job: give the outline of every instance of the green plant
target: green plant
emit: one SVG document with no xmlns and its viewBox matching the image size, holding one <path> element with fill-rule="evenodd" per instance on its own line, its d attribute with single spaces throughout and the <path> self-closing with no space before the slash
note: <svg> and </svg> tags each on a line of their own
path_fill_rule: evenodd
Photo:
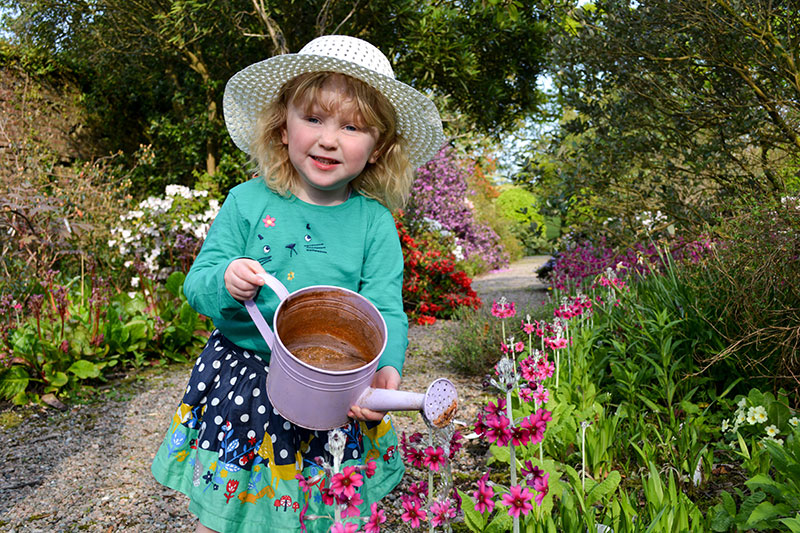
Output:
<svg viewBox="0 0 800 533">
<path fill-rule="evenodd" d="M 29 297 L 27 304 L 28 315 L 17 314 L 14 323 L 9 325 L 3 348 L 6 352 L 4 359 L 5 367 L 0 372 L 0 398 L 13 400 L 16 404 L 24 404 L 44 393 L 71 393 L 91 380 L 103 380 L 112 368 L 124 366 L 140 366 L 149 358 L 185 361 L 184 353 L 188 347 L 197 347 L 204 339 L 203 331 L 209 328 L 208 321 L 189 307 L 182 293 L 183 273 L 174 273 L 163 287 L 159 285 L 132 295 L 114 292 L 100 277 L 74 278 L 61 285 L 54 271 L 39 288 L 40 292 Z"/>
<path fill-rule="evenodd" d="M 721 501 L 712 510 L 713 516 L 711 527 L 713 531 L 741 531 L 754 529 L 760 530 L 800 532 L 800 429 L 795 428 L 783 444 L 768 440 L 763 442 L 772 464 L 768 473 L 757 473 L 744 482 L 751 493 L 745 494 L 741 489 L 735 488 L 735 496 L 726 491 L 721 492 Z M 736 499 L 740 502 L 737 509 Z"/>
<path fill-rule="evenodd" d="M 690 304 L 722 338 L 722 346 L 717 351 L 697 351 L 695 356 L 701 364 L 724 373 L 749 380 L 762 379 L 755 385 L 776 390 L 782 387 L 792 392 L 793 403 L 797 406 L 800 390 L 800 365 L 796 348 L 800 333 L 800 261 L 796 260 L 800 252 L 800 242 L 796 237 L 800 229 L 800 214 L 796 199 L 786 198 L 783 203 L 771 198 L 744 199 L 731 207 L 732 214 L 711 228 L 716 242 L 713 254 L 694 265 L 688 265 L 681 273 L 682 281 L 691 288 L 697 298 Z"/>
<path fill-rule="evenodd" d="M 461 308 L 454 311 L 452 325 L 441 333 L 444 339 L 442 354 L 449 362 L 450 367 L 457 371 L 466 375 L 482 376 L 490 372 L 501 356 L 498 346 L 503 342 L 501 326 L 497 321 L 489 320 L 484 311 L 467 308 Z"/>
</svg>

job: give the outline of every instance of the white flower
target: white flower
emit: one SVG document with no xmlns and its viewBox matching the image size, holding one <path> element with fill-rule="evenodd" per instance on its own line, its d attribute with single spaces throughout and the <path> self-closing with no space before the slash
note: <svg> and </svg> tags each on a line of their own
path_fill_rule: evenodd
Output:
<svg viewBox="0 0 800 533">
<path fill-rule="evenodd" d="M 721 430 L 723 432 L 727 432 L 730 426 L 729 425 L 729 419 L 725 419 L 722 421 Z"/>
<path fill-rule="evenodd" d="M 767 413 L 766 409 L 762 406 L 757 406 L 755 409 L 755 415 L 757 422 L 762 423 L 764 423 L 768 421 Z"/>
<path fill-rule="evenodd" d="M 131 287 L 138 287 L 139 285 L 140 280 L 139 277 L 132 277 L 131 280 Z"/>
<path fill-rule="evenodd" d="M 736 415 L 735 425 L 738 426 L 743 424 L 746 420 L 746 416 L 744 412 L 738 412 L 737 417 Z"/>
<path fill-rule="evenodd" d="M 789 421 L 789 424 L 794 427 L 796 427 L 800 426 L 800 418 L 796 417 L 792 417 Z"/>
<path fill-rule="evenodd" d="M 765 427 L 766 434 L 770 437 L 774 437 L 779 433 L 779 429 L 774 425 L 772 425 Z"/>
<path fill-rule="evenodd" d="M 452 252 L 455 258 L 460 261 L 464 259 L 463 249 L 461 245 L 456 245 Z"/>
<path fill-rule="evenodd" d="M 741 398 L 737 405 L 738 405 L 739 408 L 743 409 L 745 408 L 747 403 L 747 399 L 744 397 L 742 398 Z"/>
</svg>

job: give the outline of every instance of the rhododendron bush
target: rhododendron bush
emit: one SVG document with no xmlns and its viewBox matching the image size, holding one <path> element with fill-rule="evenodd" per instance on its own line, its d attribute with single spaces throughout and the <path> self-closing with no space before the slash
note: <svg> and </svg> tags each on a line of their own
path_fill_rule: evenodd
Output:
<svg viewBox="0 0 800 533">
<path fill-rule="evenodd" d="M 486 270 L 503 267 L 508 264 L 509 258 L 501 243 L 501 239 L 491 226 L 478 220 L 475 214 L 472 198 L 478 193 L 469 189 L 470 177 L 476 172 L 475 163 L 458 161 L 452 147 L 444 146 L 433 160 L 417 170 L 417 177 L 413 185 L 410 201 L 405 217 L 413 236 L 418 228 L 442 231 L 454 239 L 454 250 L 459 259 L 482 264 Z"/>
</svg>

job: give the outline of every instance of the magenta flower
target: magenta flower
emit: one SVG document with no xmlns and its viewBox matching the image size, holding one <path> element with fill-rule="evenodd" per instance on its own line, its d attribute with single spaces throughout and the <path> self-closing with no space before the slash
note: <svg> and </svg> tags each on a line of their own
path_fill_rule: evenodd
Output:
<svg viewBox="0 0 800 533">
<path fill-rule="evenodd" d="M 516 426 L 510 429 L 512 434 L 511 441 L 514 446 L 525 446 L 530 440 L 530 432 L 525 428 Z"/>
<path fill-rule="evenodd" d="M 540 410 L 535 413 L 523 419 L 520 425 L 522 427 L 529 431 L 530 441 L 533 444 L 538 444 L 543 440 L 547 425 L 547 422 L 542 417 L 542 412 L 548 412 L 544 410 Z"/>
<path fill-rule="evenodd" d="M 450 500 L 440 501 L 442 502 L 436 502 L 432 505 L 430 510 L 432 515 L 430 522 L 435 527 L 446 523 L 456 516 L 456 510 L 452 508 Z"/>
<path fill-rule="evenodd" d="M 344 468 L 342 472 L 334 475 L 331 481 L 331 490 L 337 498 L 352 498 L 357 488 L 363 484 L 363 477 L 358 473 L 356 468 L 352 466 L 349 466 Z"/>
<path fill-rule="evenodd" d="M 505 412 L 506 408 L 506 399 L 501 397 L 497 399 L 497 404 L 491 401 L 484 407 L 484 411 L 489 414 L 497 416 L 503 416 Z"/>
<path fill-rule="evenodd" d="M 525 333 L 529 335 L 533 334 L 535 332 L 536 328 L 535 324 L 531 323 L 522 323 L 522 328 Z"/>
<path fill-rule="evenodd" d="M 480 514 L 486 511 L 491 512 L 494 508 L 495 504 L 493 500 L 494 492 L 492 487 L 488 486 L 488 472 L 477 482 L 478 490 L 473 492 L 473 498 L 475 501 L 475 508 Z"/>
<path fill-rule="evenodd" d="M 364 528 L 365 533 L 380 533 L 380 524 L 384 523 L 387 519 L 383 510 L 378 508 L 378 502 L 373 502 L 370 507 L 371 513 L 370 517 Z"/>
<path fill-rule="evenodd" d="M 424 465 L 436 472 L 438 472 L 440 467 L 445 464 L 445 456 L 443 448 L 437 446 L 435 449 L 431 446 L 425 450 L 425 457 L 423 461 Z"/>
<path fill-rule="evenodd" d="M 350 517 L 360 517 L 360 511 L 357 507 L 362 504 L 363 500 L 360 494 L 354 493 L 352 497 L 340 500 L 337 498 L 340 504 L 345 504 L 346 506 L 342 516 L 345 518 Z"/>
<path fill-rule="evenodd" d="M 534 484 L 533 487 L 538 493 L 535 498 L 535 501 L 538 506 L 541 506 L 543 500 L 549 491 L 549 473 L 545 473 L 544 475 L 534 480 Z"/>
<path fill-rule="evenodd" d="M 537 403 L 537 406 L 546 404 L 549 400 L 549 390 L 543 387 L 539 388 L 533 395 L 533 396 Z"/>
<path fill-rule="evenodd" d="M 494 416 L 490 415 L 486 417 L 485 424 L 487 428 L 485 433 L 487 440 L 491 443 L 496 442 L 498 446 L 506 446 L 511 438 L 510 421 L 504 416 Z"/>
<path fill-rule="evenodd" d="M 420 502 L 426 498 L 428 490 L 428 485 L 426 481 L 421 481 L 417 483 L 413 483 L 409 486 L 408 491 L 410 497 L 415 498 Z"/>
<path fill-rule="evenodd" d="M 527 460 L 524 467 L 521 470 L 521 474 L 525 477 L 527 485 L 530 487 L 535 487 L 538 480 L 543 477 L 545 471 L 533 465 L 530 460 Z"/>
<path fill-rule="evenodd" d="M 515 485 L 510 487 L 509 493 L 503 495 L 500 502 L 504 505 L 509 506 L 509 515 L 518 518 L 520 514 L 526 515 L 534 508 L 530 502 L 533 498 L 533 496 L 528 490 L 528 489 L 519 485 Z"/>
<path fill-rule="evenodd" d="M 401 516 L 401 519 L 405 522 L 410 522 L 412 527 L 416 528 L 420 526 L 420 521 L 426 519 L 427 515 L 426 511 L 421 506 L 420 502 L 414 499 L 406 499 L 402 501 L 402 505 L 405 511 Z"/>
<path fill-rule="evenodd" d="M 527 387 L 522 387 L 519 391 L 519 398 L 526 403 L 532 401 L 535 396 L 533 391 Z"/>
<path fill-rule="evenodd" d="M 309 485 L 308 481 L 304 476 L 300 474 L 296 474 L 295 478 L 298 482 L 300 488 L 305 492 L 307 492 L 311 490 L 311 486 Z"/>
<path fill-rule="evenodd" d="M 507 302 L 504 297 L 499 302 L 493 301 L 492 309 L 491 310 L 491 314 L 497 318 L 508 318 L 513 317 L 516 313 L 515 306 L 514 302 Z"/>
</svg>

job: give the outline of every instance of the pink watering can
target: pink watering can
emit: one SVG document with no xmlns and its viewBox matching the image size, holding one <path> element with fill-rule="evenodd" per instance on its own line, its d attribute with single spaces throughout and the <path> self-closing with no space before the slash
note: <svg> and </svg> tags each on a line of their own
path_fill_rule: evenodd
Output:
<svg viewBox="0 0 800 533">
<path fill-rule="evenodd" d="M 387 331 L 385 321 L 375 306 L 360 294 L 343 288 L 321 285 L 304 288 L 290 294 L 282 283 L 269 274 L 261 274 L 266 283 L 280 298 L 271 329 L 252 300 L 245 302 L 246 309 L 271 350 L 271 356 L 267 381 L 267 392 L 271 404 L 284 418 L 301 427 L 316 430 L 327 430 L 343 426 L 348 422 L 347 412 L 352 404 L 378 411 L 401 410 L 419 410 L 432 425 L 443 428 L 454 418 L 457 408 L 457 393 L 454 384 L 445 378 L 434 380 L 424 394 L 402 391 L 371 388 L 370 384 L 386 345 Z"/>
</svg>

